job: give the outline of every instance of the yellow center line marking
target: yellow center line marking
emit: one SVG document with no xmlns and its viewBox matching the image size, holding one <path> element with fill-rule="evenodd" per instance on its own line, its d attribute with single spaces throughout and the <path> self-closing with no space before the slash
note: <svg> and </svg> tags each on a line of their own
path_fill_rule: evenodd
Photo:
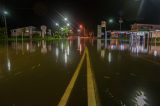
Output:
<svg viewBox="0 0 160 106">
<path fill-rule="evenodd" d="M 71 93 L 76 81 L 79 74 L 80 70 L 82 66 L 83 60 L 84 62 L 85 54 L 85 50 L 84 53 L 81 59 L 79 65 L 78 63 L 78 67 L 77 67 L 75 72 L 72 78 L 71 79 L 71 80 L 68 85 L 58 105 L 59 106 L 66 106 Z"/>
<path fill-rule="evenodd" d="M 87 61 L 86 59 L 87 63 L 87 86 L 88 100 L 88 106 L 97 106 L 96 99 L 96 93 L 94 85 L 94 79 L 91 67 L 90 59 L 89 54 L 88 48 L 86 48 L 86 55 Z"/>
<path fill-rule="evenodd" d="M 96 95 L 95 84 L 94 80 L 95 82 L 92 71 L 91 66 L 90 58 L 88 48 L 86 47 L 82 57 L 79 64 L 78 63 L 78 67 L 77 67 L 75 72 L 64 93 L 58 105 L 59 106 L 66 106 L 69 99 L 71 93 L 76 81 L 79 74 L 80 70 L 82 66 L 83 61 L 84 61 L 86 55 L 87 67 L 87 90 L 88 102 L 88 106 L 97 106 Z"/>
</svg>

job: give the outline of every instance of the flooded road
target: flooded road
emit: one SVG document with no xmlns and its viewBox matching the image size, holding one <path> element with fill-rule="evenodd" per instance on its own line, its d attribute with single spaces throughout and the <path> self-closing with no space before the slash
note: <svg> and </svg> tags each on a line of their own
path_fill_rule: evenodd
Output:
<svg viewBox="0 0 160 106">
<path fill-rule="evenodd" d="M 8 42 L 8 44 L 2 43 L 0 45 L 0 105 L 5 106 L 57 106 L 60 102 L 65 94 L 66 90 L 69 96 L 67 100 L 67 106 L 87 106 L 89 101 L 90 95 L 95 93 L 96 97 L 91 99 L 92 100 L 96 99 L 97 104 L 103 106 L 159 106 L 160 104 L 159 100 L 160 96 L 160 76 L 160 45 L 156 44 L 149 44 L 145 42 L 121 41 L 115 39 L 111 40 L 105 40 L 97 39 L 99 40 L 87 39 L 77 39 L 72 40 L 68 40 L 40 41 L 18 42 Z M 84 53 L 86 54 L 84 59 L 79 70 L 79 72 L 76 70 L 82 59 Z M 87 54 L 85 46 L 88 48 L 88 56 Z M 87 92 L 94 91 L 90 94 Z M 75 73 L 78 72 L 76 77 Z M 91 74 L 91 77 L 88 75 Z M 67 91 L 68 86 L 69 90 Z M 87 70 L 91 70 L 90 72 Z"/>
</svg>

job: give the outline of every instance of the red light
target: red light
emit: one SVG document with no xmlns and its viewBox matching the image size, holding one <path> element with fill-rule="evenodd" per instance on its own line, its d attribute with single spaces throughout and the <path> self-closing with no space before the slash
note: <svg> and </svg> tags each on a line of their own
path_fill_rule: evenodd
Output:
<svg viewBox="0 0 160 106">
<path fill-rule="evenodd" d="M 80 27 L 81 30 L 83 27 L 83 25 L 78 26 Z"/>
</svg>

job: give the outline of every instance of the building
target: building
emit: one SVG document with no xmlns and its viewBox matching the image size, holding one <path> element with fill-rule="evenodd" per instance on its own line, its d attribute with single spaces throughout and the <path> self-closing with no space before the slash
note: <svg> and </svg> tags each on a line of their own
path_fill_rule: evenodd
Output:
<svg viewBox="0 0 160 106">
<path fill-rule="evenodd" d="M 101 25 L 98 25 L 97 28 L 97 38 L 104 38 L 102 39 L 107 38 L 106 24 L 106 21 L 101 21 Z"/>
<path fill-rule="evenodd" d="M 151 31 L 160 30 L 160 25 L 146 24 L 136 24 L 138 23 L 131 25 L 131 31 Z"/>
<path fill-rule="evenodd" d="M 160 25 L 146 24 L 135 24 L 131 25 L 131 40 L 135 40 L 134 39 L 142 41 L 152 38 L 160 38 Z"/>
<path fill-rule="evenodd" d="M 15 29 L 12 29 L 11 32 L 11 36 L 22 36 L 23 33 L 23 36 L 34 36 L 32 35 L 37 34 L 41 35 L 41 31 L 35 29 L 37 28 L 33 26 L 26 26 L 28 27 L 23 27 Z"/>
<path fill-rule="evenodd" d="M 97 28 L 97 37 L 100 38 L 101 38 L 102 34 L 101 25 L 98 25 Z"/>
</svg>

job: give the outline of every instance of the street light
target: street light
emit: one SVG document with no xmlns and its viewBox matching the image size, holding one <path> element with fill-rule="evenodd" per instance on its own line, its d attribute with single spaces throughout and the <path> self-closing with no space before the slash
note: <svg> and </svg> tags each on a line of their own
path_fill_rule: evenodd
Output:
<svg viewBox="0 0 160 106">
<path fill-rule="evenodd" d="M 68 21 L 68 18 L 64 18 L 64 21 Z"/>
<path fill-rule="evenodd" d="M 61 28 L 62 32 L 64 29 L 62 26 Z"/>
<path fill-rule="evenodd" d="M 68 28 L 70 25 L 68 22 L 67 24 Z"/>
<path fill-rule="evenodd" d="M 123 21 L 121 17 L 119 21 L 120 27 L 120 32 L 122 28 L 122 26 Z"/>
<path fill-rule="evenodd" d="M 8 12 L 6 11 L 4 11 L 4 15 L 8 15 Z"/>
<path fill-rule="evenodd" d="M 109 23 L 112 24 L 114 22 L 113 19 L 109 19 Z"/>
<path fill-rule="evenodd" d="M 8 30 L 7 32 L 7 26 L 6 15 L 8 15 L 8 13 L 5 9 L 3 12 L 3 13 L 5 24 L 5 33 L 7 37 L 8 40 L 8 32 L 7 34 Z"/>
<path fill-rule="evenodd" d="M 79 25 L 79 28 L 82 29 L 83 27 L 83 25 Z"/>
<path fill-rule="evenodd" d="M 59 26 L 59 23 L 55 23 L 56 26 Z"/>
</svg>

